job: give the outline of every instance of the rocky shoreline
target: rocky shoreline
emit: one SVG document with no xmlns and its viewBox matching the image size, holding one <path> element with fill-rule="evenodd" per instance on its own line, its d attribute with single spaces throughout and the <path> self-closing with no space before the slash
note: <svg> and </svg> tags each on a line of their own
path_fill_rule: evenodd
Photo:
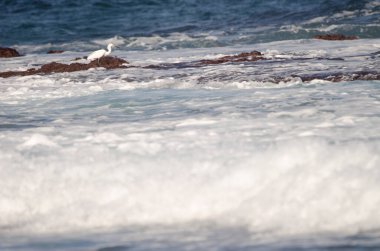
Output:
<svg viewBox="0 0 380 251">
<path fill-rule="evenodd" d="M 254 62 L 262 60 L 268 60 L 269 63 L 271 59 L 265 58 L 261 52 L 255 50 L 250 52 L 245 52 L 234 55 L 223 56 L 223 57 L 212 59 L 204 59 L 199 61 L 161 64 L 144 66 L 137 66 L 131 65 L 125 60 L 120 58 L 108 56 L 88 63 L 76 63 L 66 64 L 54 62 L 42 65 L 40 68 L 33 68 L 23 71 L 12 71 L 0 72 L 0 78 L 7 78 L 15 76 L 25 76 L 38 74 L 40 75 L 56 73 L 83 71 L 93 68 L 102 67 L 108 70 L 113 69 L 136 67 L 151 69 L 164 70 L 176 68 L 183 68 L 202 67 L 221 64 L 232 63 L 243 63 Z M 267 81 L 276 83 L 285 82 L 292 78 L 298 78 L 305 82 L 309 82 L 315 80 L 324 80 L 332 82 L 350 81 L 357 80 L 380 80 L 380 72 L 374 71 L 359 71 L 355 72 L 328 72 L 330 73 L 296 75 L 280 77 L 276 76 L 270 77 Z M 355 36 L 346 36 L 339 34 L 314 35 L 314 39 L 333 40 L 338 40 L 336 41 L 359 39 Z M 9 48 L 0 48 L 0 57 L 17 57 L 21 56 L 15 49 Z M 47 54 L 63 53 L 63 50 L 49 50 Z"/>
<path fill-rule="evenodd" d="M 96 60 L 86 64 L 82 63 L 77 63 L 65 64 L 54 62 L 42 65 L 39 69 L 33 68 L 23 71 L 14 71 L 0 72 L 0 77 L 5 78 L 16 76 L 25 76 L 38 74 L 42 75 L 47 74 L 69 72 L 83 71 L 93 68 L 102 67 L 108 70 L 113 69 L 136 67 L 141 67 L 131 65 L 125 60 L 120 58 L 107 56 L 100 59 L 98 63 Z M 317 74 L 310 74 L 286 76 L 275 76 L 267 79 L 268 81 L 274 83 L 287 82 L 291 79 L 298 78 L 304 82 L 310 82 L 314 80 L 323 80 L 333 82 L 360 80 L 380 80 L 380 72 L 372 71 L 358 71 L 356 72 L 333 72 Z M 250 52 L 246 52 L 235 55 L 224 56 L 219 58 L 182 63 L 162 64 L 144 66 L 141 68 L 163 70 L 177 68 L 183 68 L 202 67 L 228 63 L 234 63 L 255 62 L 261 60 L 267 60 L 261 52 L 255 51 Z"/>
<path fill-rule="evenodd" d="M 120 58 L 108 56 L 100 59 L 99 62 L 96 60 L 86 64 L 82 63 L 77 63 L 65 64 L 54 62 L 42 65 L 39 69 L 33 68 L 23 71 L 14 71 L 0 72 L 0 77 L 5 78 L 16 76 L 23 76 L 39 74 L 45 74 L 82 71 L 87 70 L 93 68 L 102 67 L 108 70 L 113 69 L 135 67 L 139 66 L 126 65 L 129 64 L 126 60 Z M 257 51 L 253 51 L 246 53 L 241 53 L 236 55 L 226 56 L 220 58 L 208 60 L 202 60 L 194 62 L 188 63 L 165 64 L 157 65 L 150 65 L 142 68 L 159 69 L 178 68 L 197 67 L 227 63 L 246 62 L 252 62 L 260 60 L 264 60 L 263 54 Z"/>
<path fill-rule="evenodd" d="M 64 64 L 55 62 L 48 63 L 43 65 L 38 69 L 34 68 L 29 69 L 25 71 L 14 71 L 0 72 L 0 77 L 6 78 L 16 76 L 23 76 L 39 74 L 45 74 L 58 73 L 69 72 L 82 71 L 87 70 L 91 68 L 102 67 L 107 69 L 126 68 L 129 66 L 124 65 L 129 63 L 125 60 L 114 57 L 103 57 L 98 61 L 93 61 L 87 64 L 79 63 Z"/>
</svg>

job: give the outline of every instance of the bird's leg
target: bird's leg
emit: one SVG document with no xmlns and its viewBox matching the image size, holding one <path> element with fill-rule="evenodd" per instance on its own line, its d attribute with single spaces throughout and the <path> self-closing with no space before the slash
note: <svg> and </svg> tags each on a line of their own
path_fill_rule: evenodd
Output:
<svg viewBox="0 0 380 251">
<path fill-rule="evenodd" d="M 100 65 L 100 63 L 99 62 L 100 58 L 98 58 L 97 61 L 98 68 Z"/>
</svg>

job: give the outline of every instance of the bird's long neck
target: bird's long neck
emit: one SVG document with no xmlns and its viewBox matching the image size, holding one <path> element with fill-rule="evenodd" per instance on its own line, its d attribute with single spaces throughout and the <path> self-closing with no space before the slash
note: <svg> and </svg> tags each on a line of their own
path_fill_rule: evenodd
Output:
<svg viewBox="0 0 380 251">
<path fill-rule="evenodd" d="M 107 50 L 106 55 L 109 55 L 110 54 L 112 50 L 112 46 L 109 46 L 107 47 L 108 51 Z"/>
</svg>

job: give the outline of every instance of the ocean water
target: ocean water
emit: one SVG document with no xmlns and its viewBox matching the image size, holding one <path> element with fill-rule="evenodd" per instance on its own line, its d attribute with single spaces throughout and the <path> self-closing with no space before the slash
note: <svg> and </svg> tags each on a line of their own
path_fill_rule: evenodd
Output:
<svg viewBox="0 0 380 251">
<path fill-rule="evenodd" d="M 336 83 L 318 79 L 304 83 L 299 76 L 311 75 L 350 74 L 360 71 L 380 73 L 380 1 L 328 1 L 249 0 L 235 1 L 159 0 L 127 1 L 20 1 L 0 0 L 0 46 L 14 47 L 25 56 L 0 59 L 0 71 L 24 70 L 54 61 L 68 63 L 112 42 L 120 47 L 111 54 L 127 60 L 136 67 L 112 70 L 100 68 L 79 72 L 0 78 L 0 250 L 9 251 L 138 251 L 142 250 L 269 251 L 380 250 L 380 81 L 344 81 Z M 266 60 L 195 67 L 191 64 L 181 68 L 176 64 L 216 58 L 253 50 L 261 51 Z M 312 40 L 313 34 L 340 33 L 360 36 L 359 40 L 345 41 Z M 45 54 L 49 49 L 64 49 L 63 54 Z M 161 68 L 142 68 L 149 65 L 166 66 Z"/>
</svg>

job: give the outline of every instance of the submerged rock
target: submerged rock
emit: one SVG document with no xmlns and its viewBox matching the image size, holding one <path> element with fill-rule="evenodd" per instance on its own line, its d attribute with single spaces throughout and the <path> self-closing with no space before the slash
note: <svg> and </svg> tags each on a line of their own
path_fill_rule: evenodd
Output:
<svg viewBox="0 0 380 251">
<path fill-rule="evenodd" d="M 60 54 L 64 52 L 63 50 L 50 50 L 46 53 L 49 54 Z"/>
<path fill-rule="evenodd" d="M 11 48 L 6 48 L 0 47 L 0 57 L 6 58 L 9 57 L 17 57 L 21 56 L 15 49 Z"/>
<path fill-rule="evenodd" d="M 202 60 L 199 62 L 201 65 L 220 64 L 228 62 L 249 62 L 256 61 L 264 59 L 262 53 L 258 51 L 251 51 L 253 52 L 242 53 L 235 55 L 229 56 L 225 56 L 220 58 L 207 60 Z"/>
<path fill-rule="evenodd" d="M 15 76 L 22 76 L 38 74 L 60 73 L 67 72 L 71 72 L 87 70 L 91 68 L 102 67 L 107 69 L 126 68 L 127 66 L 123 65 L 128 63 L 127 61 L 119 58 L 113 57 L 104 57 L 97 61 L 93 61 L 87 64 L 79 63 L 64 64 L 55 62 L 48 63 L 43 65 L 38 69 L 32 68 L 25 71 L 16 71 L 0 72 L 0 77 L 5 78 Z"/>
<path fill-rule="evenodd" d="M 354 72 L 342 73 L 343 72 L 327 73 L 315 74 L 311 75 L 293 76 L 294 77 L 300 77 L 303 82 L 309 82 L 313 80 L 324 80 L 334 82 L 350 81 L 359 80 L 380 80 L 380 74 L 379 72 L 371 71 L 356 71 L 358 72 Z"/>
<path fill-rule="evenodd" d="M 340 34 L 324 34 L 322 35 L 316 35 L 313 37 L 314 39 L 329 40 L 335 40 L 339 41 L 344 40 L 355 40 L 359 38 L 356 36 L 347 36 Z"/>
<path fill-rule="evenodd" d="M 85 57 L 75 57 L 77 58 L 70 60 L 73 61 L 79 61 L 77 60 L 87 59 L 87 56 L 83 56 Z"/>
<path fill-rule="evenodd" d="M 177 68 L 177 69 L 197 67 L 201 67 L 209 65 L 214 65 L 226 63 L 243 62 L 252 62 L 265 59 L 262 53 L 258 51 L 254 51 L 250 52 L 246 52 L 235 55 L 225 56 L 219 58 L 213 59 L 208 59 L 196 61 L 189 62 L 171 63 L 160 64 L 144 66 L 143 68 L 163 70 Z"/>
</svg>

